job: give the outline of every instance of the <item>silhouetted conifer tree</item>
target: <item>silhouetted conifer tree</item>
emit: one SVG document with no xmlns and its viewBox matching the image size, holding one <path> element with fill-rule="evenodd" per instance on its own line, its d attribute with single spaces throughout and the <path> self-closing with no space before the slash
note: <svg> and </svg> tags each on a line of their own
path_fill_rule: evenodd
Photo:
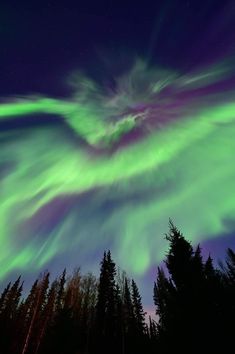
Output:
<svg viewBox="0 0 235 354">
<path fill-rule="evenodd" d="M 89 341 L 90 341 L 92 337 L 95 318 L 95 308 L 97 297 L 97 281 L 95 276 L 89 273 L 85 276 L 83 276 L 81 285 L 82 289 L 82 305 L 80 319 L 81 344 L 81 348 L 84 353 L 89 353 L 90 351 Z"/>
<path fill-rule="evenodd" d="M 38 339 L 40 335 L 41 317 L 46 301 L 47 292 L 49 284 L 49 272 L 46 272 L 40 281 L 35 283 L 33 286 L 29 301 L 31 302 L 32 307 L 30 313 L 28 324 L 26 331 L 25 341 L 24 339 L 22 354 L 24 354 L 30 351 L 35 351 L 37 347 Z"/>
<path fill-rule="evenodd" d="M 100 278 L 99 277 L 98 294 L 96 308 L 96 331 L 98 347 L 97 349 L 103 352 L 110 352 L 110 345 L 113 345 L 114 343 L 117 331 L 115 318 L 116 316 L 115 312 L 116 304 L 116 286 L 115 282 L 116 270 L 115 264 L 112 259 L 110 251 L 105 252 L 101 263 Z"/>
<path fill-rule="evenodd" d="M 147 335 L 147 330 L 145 320 L 145 315 L 146 313 L 143 308 L 141 296 L 138 289 L 137 285 L 133 279 L 132 278 L 131 285 L 131 293 L 133 310 L 134 320 L 134 329 L 133 342 L 132 347 L 137 349 L 134 351 L 137 353 L 142 353 L 146 348 L 147 343 L 146 339 Z"/>
<path fill-rule="evenodd" d="M 170 277 L 168 281 L 165 276 L 163 271 L 159 269 L 157 283 L 154 289 L 154 300 L 157 307 L 157 315 L 159 315 L 159 323 L 158 327 L 160 339 L 161 347 L 166 349 L 166 352 L 170 352 L 174 347 L 175 351 L 197 353 L 200 349 L 200 342 L 197 341 L 198 335 L 204 339 L 206 334 L 202 319 L 205 309 L 203 295 L 204 297 L 204 265 L 202 260 L 201 251 L 199 245 L 194 252 L 190 243 L 184 237 L 180 231 L 179 231 L 170 220 L 169 231 L 165 238 L 169 241 L 169 250 L 166 259 L 166 264 Z"/>
<path fill-rule="evenodd" d="M 78 267 L 71 276 L 66 277 L 66 271 L 49 285 L 49 272 L 45 273 L 40 279 L 35 281 L 27 297 L 22 299 L 22 284 L 20 276 L 13 284 L 9 283 L 0 296 L 0 354 L 90 354 L 105 353 L 120 354 L 147 353 L 170 354 L 178 352 L 182 354 L 215 353 L 230 352 L 234 341 L 234 332 L 233 325 L 235 314 L 235 251 L 228 249 L 225 261 L 221 263 L 221 269 L 216 269 L 210 256 L 204 262 L 199 245 L 194 249 L 177 228 L 170 221 L 170 230 L 166 237 L 169 242 L 169 247 L 165 263 L 166 267 L 158 268 L 157 278 L 154 284 L 154 301 L 156 308 L 157 321 L 149 317 L 149 328 L 145 323 L 145 315 L 139 291 L 134 279 L 130 282 L 125 272 L 118 273 L 109 251 L 104 253 L 101 265 L 99 283 L 92 274 L 82 275 Z"/>
<path fill-rule="evenodd" d="M 65 294 L 65 290 L 66 276 L 66 269 L 64 269 L 64 270 L 60 277 L 58 281 L 58 288 L 56 302 L 56 310 L 58 311 L 62 308 Z"/>
<path fill-rule="evenodd" d="M 133 279 L 132 278 L 131 287 L 131 291 L 133 307 L 134 316 L 136 329 L 137 329 L 137 333 L 139 333 L 139 335 L 144 335 L 145 333 L 146 327 L 145 318 L 145 314 L 146 314 L 143 308 L 141 296 L 138 289 L 137 285 Z"/>
<path fill-rule="evenodd" d="M 174 225 L 171 220 L 169 223 L 169 232 L 166 236 L 167 241 L 169 241 L 169 250 L 166 259 L 166 265 L 172 280 L 179 291 L 188 286 L 192 281 L 191 277 L 192 271 L 192 265 L 193 249 L 190 243 L 186 241 L 182 234 Z"/>
<path fill-rule="evenodd" d="M 2 300 L 3 302 L 0 317 L 0 327 L 1 325 L 0 331 L 1 335 L 0 340 L 0 346 L 2 350 L 6 354 L 10 352 L 11 348 L 11 344 L 12 334 L 15 333 L 17 318 L 17 312 L 21 296 L 22 289 L 23 283 L 21 283 L 21 277 L 19 277 L 13 284 L 10 288 L 9 285 L 5 290 L 2 295 Z"/>
<path fill-rule="evenodd" d="M 0 299 L 0 319 L 1 317 L 1 313 L 3 312 L 5 304 L 5 301 L 8 295 L 9 289 L 10 291 L 11 283 L 10 281 L 7 286 L 2 293 Z"/>
</svg>

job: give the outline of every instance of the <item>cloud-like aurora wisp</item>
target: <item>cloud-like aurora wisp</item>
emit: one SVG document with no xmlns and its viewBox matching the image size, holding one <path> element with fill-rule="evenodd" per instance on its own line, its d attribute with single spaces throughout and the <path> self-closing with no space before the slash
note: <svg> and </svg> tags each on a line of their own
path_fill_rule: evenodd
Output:
<svg viewBox="0 0 235 354">
<path fill-rule="evenodd" d="M 115 93 L 107 97 L 90 83 L 80 102 L 46 98 L 28 98 L 0 105 L 0 120 L 15 119 L 23 115 L 39 113 L 60 115 L 73 130 L 93 147 L 105 146 L 106 150 L 94 154 L 84 146 L 75 146 L 65 133 L 62 126 L 46 126 L 21 132 L 2 132 L 0 163 L 2 167 L 0 221 L 1 248 L 0 255 L 0 277 L 4 276 L 13 269 L 39 269 L 59 253 L 67 252 L 74 247 L 101 248 L 104 234 L 112 238 L 115 257 L 125 269 L 142 275 L 154 263 L 164 257 L 165 245 L 162 235 L 166 232 L 168 216 L 172 218 L 194 243 L 230 231 L 235 212 L 233 193 L 235 189 L 235 169 L 233 164 L 235 147 L 235 104 L 231 94 L 229 98 L 220 92 L 208 91 L 208 96 L 198 96 L 197 88 L 210 86 L 221 80 L 221 73 L 181 76 L 165 71 L 157 82 L 158 72 L 150 75 L 141 63 L 128 76 L 121 79 Z M 56 213 L 56 199 L 80 195 L 90 190 L 93 195 L 79 208 L 68 207 L 62 219 L 58 218 L 52 225 L 43 212 L 48 208 Z M 109 149 L 114 141 L 118 142 L 124 133 L 132 131 L 138 124 L 145 132 L 140 138 L 124 145 L 120 144 L 113 150 Z M 112 202 L 113 208 L 106 219 L 102 215 L 102 206 L 107 199 Z M 36 233 L 31 220 L 38 220 Z M 191 93 L 192 99 L 184 98 L 184 92 Z M 176 118 L 169 120 L 169 109 Z M 43 225 L 42 219 L 47 221 L 47 229 Z M 87 231 L 97 236 L 89 238 Z M 160 111 L 163 117 L 155 116 Z M 171 90 L 171 97 L 166 90 Z M 164 112 L 168 112 L 164 120 Z M 84 219 L 85 214 L 90 220 Z"/>
</svg>

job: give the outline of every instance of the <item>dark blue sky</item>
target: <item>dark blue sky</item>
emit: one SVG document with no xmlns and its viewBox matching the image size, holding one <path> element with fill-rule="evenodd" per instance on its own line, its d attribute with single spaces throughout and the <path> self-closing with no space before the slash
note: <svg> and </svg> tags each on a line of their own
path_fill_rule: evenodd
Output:
<svg viewBox="0 0 235 354">
<path fill-rule="evenodd" d="M 38 92 L 54 95 L 67 94 L 66 89 L 63 85 L 63 80 L 66 74 L 79 67 L 100 80 L 109 79 L 124 67 L 130 65 L 131 56 L 140 55 L 153 63 L 181 70 L 186 70 L 213 61 L 215 57 L 223 57 L 234 49 L 235 37 L 235 28 L 234 17 L 235 5 L 234 1 L 209 0 L 203 1 L 168 0 L 160 1 L 45 1 L 36 2 L 11 0 L 13 1 L 2 1 L 0 7 L 0 32 L 1 54 L 0 58 L 1 78 L 0 96 Z M 115 67 L 113 63 L 115 58 Z"/>
</svg>

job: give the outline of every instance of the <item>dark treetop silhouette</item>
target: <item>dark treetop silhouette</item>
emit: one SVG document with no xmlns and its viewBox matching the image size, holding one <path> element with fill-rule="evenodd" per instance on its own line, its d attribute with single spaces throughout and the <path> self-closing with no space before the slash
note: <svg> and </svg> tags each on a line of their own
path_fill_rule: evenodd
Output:
<svg viewBox="0 0 235 354">
<path fill-rule="evenodd" d="M 150 317 L 147 325 L 140 295 L 136 282 L 128 278 L 125 272 L 121 272 L 116 266 L 109 251 L 105 252 L 101 262 L 99 279 L 90 273 L 83 275 L 78 267 L 70 276 L 64 270 L 60 277 L 50 281 L 50 273 L 46 272 L 34 282 L 28 296 L 22 297 L 23 282 L 20 277 L 12 284 L 7 285 L 0 297 L 0 352 L 6 354 L 79 354 L 114 353 L 118 354 L 147 353 L 219 353 L 226 352 L 233 346 L 234 330 L 232 323 L 235 315 L 235 254 L 232 249 L 228 249 L 225 261 L 221 263 L 219 269 L 215 268 L 211 256 L 203 261 L 200 245 L 194 249 L 170 220 L 169 233 L 165 236 L 170 245 L 165 260 L 165 266 L 158 268 L 153 297 L 156 308 L 157 321 Z"/>
</svg>

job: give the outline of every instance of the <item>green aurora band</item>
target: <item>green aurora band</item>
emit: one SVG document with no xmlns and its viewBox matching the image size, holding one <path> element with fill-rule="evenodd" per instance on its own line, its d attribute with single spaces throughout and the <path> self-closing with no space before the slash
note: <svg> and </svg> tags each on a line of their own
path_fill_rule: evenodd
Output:
<svg viewBox="0 0 235 354">
<path fill-rule="evenodd" d="M 235 170 L 234 163 L 235 141 L 235 102 L 232 94 L 225 100 L 223 95 L 214 95 L 214 100 L 201 98 L 192 104 L 185 103 L 182 116 L 161 126 L 148 124 L 148 118 L 151 114 L 151 104 L 169 86 L 181 92 L 207 86 L 220 81 L 225 71 L 212 69 L 206 73 L 184 76 L 163 71 L 158 79 L 160 71 L 149 73 L 144 65 L 139 63 L 126 79 L 122 78 L 119 90 L 105 101 L 105 95 L 100 94 L 102 104 L 96 105 L 97 97 L 92 101 L 86 91 L 81 101 L 81 91 L 71 100 L 54 99 L 43 97 L 27 97 L 0 104 L 0 121 L 13 120 L 26 115 L 57 114 L 88 146 L 79 146 L 69 139 L 63 125 L 44 126 L 20 131 L 3 131 L 0 135 L 0 165 L 3 169 L 1 180 L 0 233 L 1 244 L 0 257 L 0 278 L 12 271 L 26 269 L 39 270 L 55 257 L 76 247 L 88 253 L 90 248 L 102 249 L 103 237 L 113 237 L 113 251 L 118 262 L 130 272 L 141 275 L 152 265 L 164 258 L 166 244 L 163 237 L 167 227 L 168 217 L 172 218 L 188 237 L 195 243 L 230 232 L 235 218 Z M 68 208 L 66 215 L 47 231 L 39 227 L 35 231 L 32 220 L 39 219 L 42 224 L 46 217 L 43 213 L 44 208 L 55 207 L 58 199 L 81 195 L 90 191 L 92 195 L 86 205 L 74 210 Z M 118 143 L 127 132 L 131 133 L 137 127 L 150 127 L 143 137 L 128 144 L 111 149 L 114 143 Z M 96 210 L 101 210 L 105 200 L 110 200 L 116 206 L 107 218 L 91 217 Z M 147 105 L 140 111 L 130 112 L 139 101 Z M 172 99 L 158 98 L 163 106 Z M 91 92 L 99 92 L 98 88 L 90 90 L 91 82 L 85 81 Z M 138 89 L 135 95 L 135 83 L 138 81 Z M 99 151 L 93 154 L 89 147 Z M 83 218 L 85 214 L 89 217 L 89 222 Z M 139 80 L 131 79 L 137 75 Z M 144 93 L 139 89 L 143 85 Z"/>
</svg>

